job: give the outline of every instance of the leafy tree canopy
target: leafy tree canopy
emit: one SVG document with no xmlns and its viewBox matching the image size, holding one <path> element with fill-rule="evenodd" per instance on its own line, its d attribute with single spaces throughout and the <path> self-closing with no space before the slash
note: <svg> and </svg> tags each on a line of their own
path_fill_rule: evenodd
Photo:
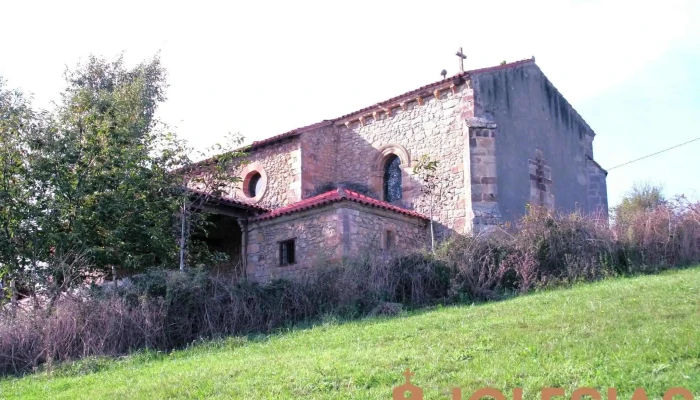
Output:
<svg viewBox="0 0 700 400">
<path fill-rule="evenodd" d="M 178 226 L 175 216 L 195 220 L 194 228 L 201 228 L 205 219 L 188 212 L 195 202 L 203 202 L 182 189 L 190 184 L 185 166 L 192 166 L 192 150 L 155 117 L 158 107 L 166 98 L 166 72 L 157 56 L 131 68 L 119 57 L 112 61 L 93 57 L 65 73 L 66 86 L 60 100 L 51 112 L 35 112 L 22 92 L 8 90 L 0 79 L 0 250 L 0 274 L 29 281 L 44 273 L 56 282 L 66 278 L 55 274 L 66 269 L 54 264 L 76 265 L 75 259 L 90 260 L 90 271 L 109 271 L 113 267 L 136 270 L 157 266 L 175 266 L 182 243 L 177 240 Z M 219 153 L 208 165 L 206 184 L 198 186 L 206 192 L 220 193 L 222 188 L 237 182 L 237 178 L 228 176 L 231 166 L 243 154 L 218 143 L 210 149 Z M 230 145 L 240 145 L 241 139 L 237 136 Z M 192 221 L 187 221 L 188 233 L 193 229 Z"/>
</svg>

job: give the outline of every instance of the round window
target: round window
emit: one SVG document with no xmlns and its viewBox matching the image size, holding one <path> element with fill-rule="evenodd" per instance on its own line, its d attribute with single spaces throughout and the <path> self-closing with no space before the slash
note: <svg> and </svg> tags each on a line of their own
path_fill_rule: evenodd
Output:
<svg viewBox="0 0 700 400">
<path fill-rule="evenodd" d="M 263 184 L 260 173 L 254 172 L 250 177 L 248 181 L 247 190 L 247 195 L 252 198 L 262 193 L 264 189 Z"/>
</svg>

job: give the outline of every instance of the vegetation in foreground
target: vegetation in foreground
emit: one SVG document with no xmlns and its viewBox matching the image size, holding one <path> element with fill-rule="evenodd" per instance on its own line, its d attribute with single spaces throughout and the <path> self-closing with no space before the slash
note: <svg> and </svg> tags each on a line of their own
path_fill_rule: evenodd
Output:
<svg viewBox="0 0 700 400">
<path fill-rule="evenodd" d="M 10 307 L 0 316 L 0 374 L 20 374 L 78 359 L 99 356 L 121 356 L 143 349 L 166 351 L 183 348 L 196 341 L 233 336 L 267 333 L 331 316 L 342 319 L 360 318 L 369 315 L 394 313 L 404 307 L 412 309 L 438 304 L 456 304 L 498 299 L 535 290 L 620 275 L 648 274 L 700 262 L 700 227 L 690 209 L 671 213 L 664 205 L 636 212 L 625 230 L 617 233 L 604 222 L 577 214 L 559 214 L 543 208 L 533 208 L 511 231 L 503 230 L 481 237 L 458 237 L 442 245 L 435 254 L 421 253 L 392 259 L 360 258 L 338 265 L 320 265 L 294 280 L 279 280 L 262 285 L 198 270 L 178 271 L 156 270 L 133 278 L 133 284 L 69 293 L 64 293 L 49 307 L 29 309 Z"/>
<path fill-rule="evenodd" d="M 216 265 L 220 254 L 212 254 L 198 238 L 206 236 L 206 213 L 199 212 L 210 196 L 220 194 L 239 182 L 228 168 L 244 161 L 236 142 L 211 149 L 217 156 L 199 164 L 203 169 L 193 170 L 190 148 L 155 118 L 157 107 L 165 100 L 166 72 L 157 57 L 128 69 L 119 57 L 112 62 L 93 57 L 66 74 L 66 86 L 60 101 L 47 111 L 36 110 L 21 92 L 7 89 L 0 78 L 0 317 L 0 374 L 20 374 L 78 359 L 99 356 L 121 356 L 138 350 L 167 351 L 186 347 L 194 341 L 269 332 L 329 316 L 345 319 L 402 309 L 497 299 L 517 293 L 617 275 L 648 273 L 700 263 L 700 203 L 683 198 L 667 199 L 653 186 L 636 188 L 614 211 L 613 225 L 608 224 L 607 215 L 559 214 L 535 207 L 511 226 L 493 227 L 497 232 L 481 238 L 459 238 L 439 245 L 436 252 L 419 253 L 389 261 L 371 254 L 337 265 L 321 265 L 302 279 L 258 285 L 237 277 L 222 278 L 187 266 Z M 425 155 L 414 170 L 423 183 L 421 191 L 431 203 L 441 177 L 434 174 L 437 163 Z M 125 271 L 141 275 L 130 288 L 88 291 L 85 286 L 96 279 L 113 278 Z"/>
<path fill-rule="evenodd" d="M 635 388 L 644 387 L 650 398 L 659 398 L 670 387 L 681 386 L 698 395 L 700 388 L 700 267 L 655 275 L 626 279 L 612 279 L 563 290 L 549 291 L 481 305 L 438 308 L 428 312 L 416 312 L 390 319 L 369 319 L 341 324 L 330 322 L 269 336 L 227 339 L 171 353 L 142 353 L 117 361 L 90 359 L 66 365 L 53 371 L 0 382 L 0 398 L 174 398 L 307 399 L 390 398 L 392 387 L 403 383 L 402 371 L 410 367 L 416 374 L 412 381 L 423 388 L 427 399 L 451 399 L 451 387 L 461 387 L 465 397 L 476 389 L 487 386 L 498 388 L 510 398 L 514 387 L 523 387 L 525 399 L 538 398 L 542 387 L 564 387 L 568 396 L 577 387 L 596 387 L 603 393 L 610 387 L 617 388 L 619 399 L 630 399 Z"/>
</svg>

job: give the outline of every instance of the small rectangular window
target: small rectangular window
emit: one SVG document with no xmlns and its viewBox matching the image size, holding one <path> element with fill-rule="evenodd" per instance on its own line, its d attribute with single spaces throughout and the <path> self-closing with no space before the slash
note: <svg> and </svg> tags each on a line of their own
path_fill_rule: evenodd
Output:
<svg viewBox="0 0 700 400">
<path fill-rule="evenodd" d="M 394 250 L 396 242 L 395 232 L 391 230 L 386 230 L 385 250 Z"/>
<path fill-rule="evenodd" d="M 295 240 L 291 239 L 286 241 L 280 242 L 280 266 L 290 265 L 295 263 Z"/>
</svg>

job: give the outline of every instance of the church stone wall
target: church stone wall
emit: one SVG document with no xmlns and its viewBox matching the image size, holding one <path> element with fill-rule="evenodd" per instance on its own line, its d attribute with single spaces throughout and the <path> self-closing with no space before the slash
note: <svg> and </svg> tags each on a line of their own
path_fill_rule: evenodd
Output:
<svg viewBox="0 0 700 400">
<path fill-rule="evenodd" d="M 228 196 L 236 199 L 253 203 L 268 208 L 278 208 L 301 200 L 301 157 L 300 142 L 297 137 L 286 141 L 250 151 L 246 159 L 248 163 L 235 168 L 231 173 L 242 178 L 238 188 L 232 189 Z M 242 187 L 246 175 L 254 170 L 261 170 L 266 179 L 264 194 L 255 202 L 244 194 Z"/>
<path fill-rule="evenodd" d="M 604 219 L 607 220 L 608 212 L 607 186 L 606 181 L 607 173 L 594 161 L 589 159 L 587 163 L 588 165 L 588 176 L 589 184 L 588 188 L 589 206 L 588 212 Z"/>
<path fill-rule="evenodd" d="M 408 254 L 427 248 L 428 238 L 427 222 L 421 220 L 347 202 L 341 202 L 265 221 L 251 222 L 248 227 L 247 268 L 248 278 L 257 281 L 267 281 L 277 278 L 287 278 L 300 277 L 304 272 L 328 263 L 339 262 L 345 257 L 355 257 L 365 255 L 375 256 L 385 251 L 388 256 Z M 295 265 L 280 266 L 279 250 L 280 242 L 295 239 Z M 391 232 L 393 248 L 387 248 L 387 232 Z"/>
<path fill-rule="evenodd" d="M 332 184 L 336 182 L 337 159 L 337 128 L 331 125 L 303 133 L 300 138 L 301 156 L 302 194 L 302 198 L 308 198 L 320 193 L 324 185 Z"/>
<path fill-rule="evenodd" d="M 379 210 L 349 205 L 339 210 L 341 219 L 344 223 L 343 240 L 343 256 L 350 257 L 366 253 L 371 256 L 381 251 L 385 251 L 390 254 L 407 254 L 423 250 L 427 247 L 428 237 L 427 222 L 417 219 Z M 392 236 L 393 248 L 387 248 L 387 231 Z"/>
<path fill-rule="evenodd" d="M 469 171 L 471 194 L 471 211 L 468 215 L 472 218 L 467 222 L 472 233 L 477 233 L 501 223 L 502 221 L 498 203 L 499 198 L 498 183 L 496 148 L 497 134 L 495 124 L 474 118 L 466 121 L 469 128 L 469 153 Z"/>
<path fill-rule="evenodd" d="M 475 107 L 474 111 L 475 117 L 496 124 L 495 147 L 498 207 L 504 220 L 516 220 L 526 212 L 526 206 L 531 200 L 530 160 L 535 160 L 539 154 L 546 161 L 551 172 L 546 202 L 563 211 L 587 211 L 598 208 L 601 197 L 589 196 L 589 170 L 586 157 L 593 157 L 592 143 L 594 134 L 592 130 L 548 80 L 533 62 L 511 68 L 472 74 L 471 78 L 474 91 Z"/>
<path fill-rule="evenodd" d="M 341 255 L 342 225 L 335 208 L 320 208 L 260 222 L 251 222 L 248 228 L 247 269 L 248 278 L 257 281 L 266 281 L 277 278 L 290 278 L 299 275 L 315 265 L 324 263 L 329 260 L 337 260 Z M 280 266 L 279 246 L 281 241 L 295 239 L 295 257 L 296 263 L 292 265 Z"/>
<path fill-rule="evenodd" d="M 438 100 L 433 96 L 421 98 L 422 106 L 416 98 L 405 102 L 405 110 L 399 107 L 391 109 L 391 115 L 381 113 L 364 117 L 362 122 L 355 121 L 346 126 L 339 123 L 337 141 L 337 181 L 367 186 L 377 198 L 382 199 L 382 159 L 394 144 L 400 156 L 405 151 L 408 160 L 402 161 L 403 198 L 395 204 L 428 215 L 430 214 L 427 200 L 420 190 L 421 184 L 413 174 L 412 167 L 424 153 L 439 161 L 439 171 L 441 196 L 437 198 L 434 207 L 434 218 L 437 223 L 436 234 L 439 239 L 444 239 L 454 233 L 464 233 L 468 231 L 466 220 L 469 201 L 468 177 L 465 177 L 465 167 L 466 130 L 463 119 L 471 116 L 473 102 L 471 89 L 466 85 L 456 86 L 456 94 L 449 90 L 440 91 Z"/>
</svg>

